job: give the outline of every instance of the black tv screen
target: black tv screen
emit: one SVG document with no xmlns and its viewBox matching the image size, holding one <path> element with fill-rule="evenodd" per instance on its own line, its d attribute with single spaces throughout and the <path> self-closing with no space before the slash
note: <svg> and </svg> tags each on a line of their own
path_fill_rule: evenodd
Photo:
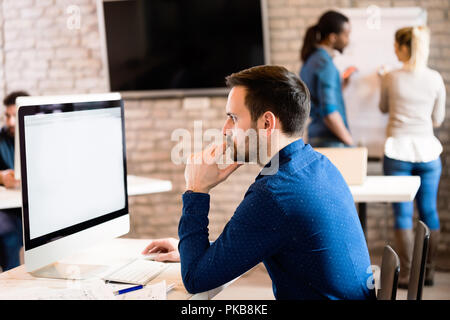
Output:
<svg viewBox="0 0 450 320">
<path fill-rule="evenodd" d="M 103 9 L 110 90 L 115 91 L 126 91 L 224 88 L 226 75 L 250 67 L 267 63 L 265 58 L 262 4 L 262 0 L 127 0 L 125 1 L 103 1 Z"/>
</svg>

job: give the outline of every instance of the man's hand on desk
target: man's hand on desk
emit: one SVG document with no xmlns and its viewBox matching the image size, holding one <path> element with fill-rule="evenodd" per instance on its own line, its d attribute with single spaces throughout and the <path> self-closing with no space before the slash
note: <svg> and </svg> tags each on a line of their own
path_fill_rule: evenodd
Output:
<svg viewBox="0 0 450 320">
<path fill-rule="evenodd" d="M 18 188 L 20 185 L 20 181 L 15 179 L 14 172 L 13 170 L 10 169 L 6 170 L 0 171 L 0 184 L 4 185 L 5 187 L 9 189 Z"/>
<path fill-rule="evenodd" d="M 159 262 L 165 261 L 180 262 L 180 255 L 178 250 L 178 246 L 179 240 L 172 238 L 165 238 L 159 239 L 152 240 L 148 246 L 142 251 L 142 255 L 160 252 L 155 256 L 154 260 Z"/>
</svg>

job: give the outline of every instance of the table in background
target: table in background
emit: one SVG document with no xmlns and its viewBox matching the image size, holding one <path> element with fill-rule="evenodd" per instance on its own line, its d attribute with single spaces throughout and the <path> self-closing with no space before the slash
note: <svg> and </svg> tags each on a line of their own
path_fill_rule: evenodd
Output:
<svg viewBox="0 0 450 320">
<path fill-rule="evenodd" d="M 355 201 L 358 205 L 358 211 L 362 227 L 365 234 L 366 234 L 367 203 L 382 202 L 388 203 L 405 202 L 413 201 L 420 186 L 420 176 L 368 176 L 362 185 L 350 185 L 349 187 Z"/>
<path fill-rule="evenodd" d="M 172 190 L 172 185 L 170 181 L 151 178 L 127 175 L 128 196 L 135 196 L 169 191 Z M 22 205 L 21 189 L 7 189 L 0 185 L 0 209 L 20 208 Z"/>
</svg>

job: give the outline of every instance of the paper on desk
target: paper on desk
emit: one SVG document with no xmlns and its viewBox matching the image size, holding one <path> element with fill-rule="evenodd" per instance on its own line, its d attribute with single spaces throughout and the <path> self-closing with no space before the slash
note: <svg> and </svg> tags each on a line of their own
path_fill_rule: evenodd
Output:
<svg viewBox="0 0 450 320">
<path fill-rule="evenodd" d="M 114 300 L 115 296 L 109 289 L 102 280 L 92 280 L 87 281 L 68 283 L 67 287 L 37 287 L 33 286 L 28 288 L 24 287 L 20 288 L 9 287 L 8 290 L 4 290 L 0 291 L 0 299 L 5 300 Z"/>
<path fill-rule="evenodd" d="M 167 300 L 167 290 L 166 281 L 164 280 L 157 283 L 147 285 L 142 289 L 134 291 L 128 293 L 115 296 L 118 300 Z M 129 283 L 128 285 L 119 284 L 112 284 L 108 284 L 111 292 L 112 292 L 130 287 Z"/>
</svg>

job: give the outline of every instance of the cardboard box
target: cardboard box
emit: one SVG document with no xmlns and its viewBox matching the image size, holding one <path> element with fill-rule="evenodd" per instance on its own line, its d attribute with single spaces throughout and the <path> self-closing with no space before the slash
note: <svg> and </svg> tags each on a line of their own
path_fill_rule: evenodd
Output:
<svg viewBox="0 0 450 320">
<path fill-rule="evenodd" d="M 363 184 L 367 175 L 368 148 L 357 148 L 313 148 L 318 152 L 326 156 L 338 169 L 341 173 L 348 185 L 359 185 Z"/>
</svg>

